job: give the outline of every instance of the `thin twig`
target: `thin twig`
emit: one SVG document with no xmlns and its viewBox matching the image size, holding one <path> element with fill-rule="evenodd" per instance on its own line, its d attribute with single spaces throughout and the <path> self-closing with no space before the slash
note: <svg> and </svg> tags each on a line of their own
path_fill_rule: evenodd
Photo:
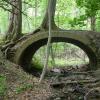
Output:
<svg viewBox="0 0 100 100">
<path fill-rule="evenodd" d="M 17 13 L 13 13 L 12 10 L 8 9 L 3 6 L 0 5 L 0 7 L 6 11 L 8 11 L 14 14 L 15 14 Z"/>
</svg>

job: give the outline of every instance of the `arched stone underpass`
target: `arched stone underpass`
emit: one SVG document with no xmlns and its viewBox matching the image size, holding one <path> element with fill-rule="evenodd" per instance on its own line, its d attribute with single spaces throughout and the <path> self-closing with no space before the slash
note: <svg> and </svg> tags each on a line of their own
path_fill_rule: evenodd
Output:
<svg viewBox="0 0 100 100">
<path fill-rule="evenodd" d="M 79 71 L 83 70 L 83 71 L 87 70 L 89 62 L 89 59 L 87 55 L 82 49 L 75 45 L 70 43 L 62 42 L 55 42 L 51 44 L 50 53 L 48 63 L 48 70 L 52 70 L 57 68 L 58 69 L 62 69 L 66 70 L 65 69 L 69 70 L 73 69 L 74 70 L 78 70 L 76 71 L 81 70 Z M 34 69 L 36 68 L 38 72 L 39 68 L 41 70 L 43 67 L 46 59 L 46 55 L 45 53 L 46 49 L 46 45 L 45 45 L 41 47 L 40 47 L 33 56 L 32 61 L 33 66 L 32 64 L 33 67 L 34 65 Z"/>
<path fill-rule="evenodd" d="M 93 32 L 89 31 L 77 31 L 61 30 L 54 30 L 56 31 L 52 31 L 52 42 L 62 42 L 71 43 L 81 48 L 87 55 L 89 57 L 90 63 L 89 69 L 92 70 L 97 69 L 99 66 L 99 61 L 100 63 L 99 56 L 97 51 L 99 47 L 99 45 L 97 48 L 97 40 L 94 44 L 94 39 L 92 39 L 98 36 L 99 35 L 100 37 L 100 33 Z M 13 51 L 13 55 L 10 56 L 9 59 L 14 62 L 22 66 L 25 70 L 29 70 L 30 68 L 31 61 L 33 56 L 35 53 L 39 48 L 47 43 L 48 33 L 48 31 L 42 31 L 44 32 L 39 32 L 35 34 L 32 35 L 32 34 L 28 36 L 24 39 L 20 40 L 14 47 L 13 46 L 10 52 L 12 54 Z"/>
</svg>

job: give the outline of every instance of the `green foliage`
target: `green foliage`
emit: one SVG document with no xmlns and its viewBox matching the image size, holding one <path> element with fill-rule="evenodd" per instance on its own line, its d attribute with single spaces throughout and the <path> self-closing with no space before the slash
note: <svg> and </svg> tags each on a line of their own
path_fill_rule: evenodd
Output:
<svg viewBox="0 0 100 100">
<path fill-rule="evenodd" d="M 6 88 L 7 90 L 6 81 L 6 77 L 4 75 L 0 75 L 0 96 L 2 96 L 6 94 Z"/>
<path fill-rule="evenodd" d="M 77 59 L 72 58 L 74 59 L 70 58 L 72 59 L 67 59 L 67 61 L 64 59 L 55 59 L 56 61 L 56 66 L 61 67 L 65 67 L 72 66 L 81 65 L 88 64 L 88 60 L 87 58 L 86 62 L 82 61 L 82 60 L 77 58 Z"/>
<path fill-rule="evenodd" d="M 32 61 L 31 66 L 39 70 L 41 70 L 43 68 L 43 64 L 42 62 L 41 64 L 40 57 L 33 57 Z"/>
<path fill-rule="evenodd" d="M 93 16 L 97 16 L 100 9 L 100 0 L 57 0 L 56 12 L 55 17 L 55 22 L 60 28 L 67 29 L 82 29 L 88 30 L 86 21 L 89 17 Z M 45 12 L 47 4 L 47 0 L 26 0 L 22 0 L 22 11 L 28 16 L 23 15 L 22 22 L 22 33 L 28 33 L 34 30 L 38 27 L 39 27 L 43 19 Z M 4 33 L 7 31 L 9 20 L 9 14 L 6 9 L 5 11 L 2 7 L 0 10 L 0 33 L 6 34 Z M 7 3 L 10 0 L 0 0 L 2 1 L 0 2 L 4 4 L 4 7 L 11 9 L 11 5 Z M 96 22 L 97 30 L 99 30 L 98 27 L 99 27 L 99 23 L 100 22 Z M 99 18 L 96 18 L 97 20 L 98 21 Z M 35 2 L 37 1 L 37 3 Z"/>
<path fill-rule="evenodd" d="M 69 22 L 71 25 L 71 27 L 76 27 L 77 25 L 79 29 L 81 26 L 81 29 L 84 29 L 85 25 L 87 30 L 89 28 L 86 26 L 89 26 L 89 22 L 88 24 L 89 21 L 87 20 L 93 17 L 96 18 L 97 22 L 98 20 L 99 19 L 95 17 L 98 15 L 98 11 L 100 10 L 100 0 L 76 0 L 77 8 L 81 11 L 85 11 L 85 13 L 81 14 L 78 15 L 80 16 L 77 16 L 73 19 L 70 21 Z M 90 23 L 91 25 L 91 22 Z"/>
<path fill-rule="evenodd" d="M 81 27 L 86 26 L 85 20 L 87 20 L 87 17 L 84 15 L 80 15 L 82 16 L 76 17 L 72 20 L 69 21 L 69 25 L 70 23 L 71 27 L 76 27 L 74 26 L 79 25 Z"/>
<path fill-rule="evenodd" d="M 98 11 L 98 13 L 96 23 L 96 31 L 100 32 L 100 11 Z"/>
<path fill-rule="evenodd" d="M 74 15 L 73 10 L 74 12 L 75 6 L 75 2 L 70 0 L 65 1 L 67 0 L 57 0 L 57 3 L 55 17 L 55 22 L 58 27 L 65 29 L 70 29 L 71 27 L 69 23 L 68 22 L 73 19 Z M 73 5 L 73 6 L 72 7 L 72 5 Z"/>
<path fill-rule="evenodd" d="M 55 63 L 55 65 L 53 65 L 52 61 L 53 63 L 53 60 L 51 54 L 50 54 L 48 63 L 48 67 L 50 67 L 50 68 L 54 66 L 56 67 L 59 66 L 65 66 L 78 65 L 85 64 L 89 63 L 89 60 L 86 56 L 85 60 L 83 56 L 83 58 L 81 58 L 80 54 L 79 57 L 74 54 L 79 52 L 77 51 L 81 51 L 82 50 L 78 47 L 74 45 L 68 43 L 60 42 L 58 43 L 52 43 L 53 55 Z M 42 69 L 44 65 L 45 57 L 46 59 L 45 54 L 45 47 L 47 46 L 44 46 L 42 47 L 37 51 L 33 57 L 33 65 L 34 63 L 33 68 L 35 64 L 35 66 L 38 66 L 35 68 L 39 68 Z"/>
<path fill-rule="evenodd" d="M 98 10 L 100 10 L 100 0 L 76 0 L 77 5 L 80 7 L 81 7 L 85 8 L 86 14 L 88 17 L 95 16 L 96 15 Z"/>
<path fill-rule="evenodd" d="M 45 12 L 47 4 L 47 0 L 37 0 L 37 4 L 34 0 L 26 0 L 25 2 L 27 3 L 23 3 L 23 11 L 26 13 L 27 17 L 23 15 L 22 21 L 23 19 L 22 24 L 22 33 L 28 33 L 34 30 L 39 27 L 43 19 Z"/>
<path fill-rule="evenodd" d="M 2 9 L 0 9 L 0 33 L 3 34 L 5 34 L 3 33 L 7 30 L 8 24 L 8 16 L 7 12 L 6 12 Z"/>
<path fill-rule="evenodd" d="M 100 19 L 97 19 L 96 25 L 96 29 L 99 33 L 100 31 Z"/>
</svg>

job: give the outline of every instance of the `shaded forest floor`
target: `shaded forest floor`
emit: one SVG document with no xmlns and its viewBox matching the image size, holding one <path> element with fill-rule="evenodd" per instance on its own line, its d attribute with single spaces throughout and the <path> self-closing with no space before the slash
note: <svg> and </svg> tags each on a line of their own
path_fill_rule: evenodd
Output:
<svg viewBox="0 0 100 100">
<path fill-rule="evenodd" d="M 20 66 L 14 64 L 6 60 L 0 52 L 0 58 L 3 58 L 1 59 L 0 60 L 0 96 L 0 100 L 100 100 L 100 70 L 99 70 L 95 72 L 82 72 L 80 73 L 78 69 L 78 71 L 74 69 L 75 70 L 63 69 L 58 69 L 48 70 L 46 77 L 42 84 L 38 84 L 39 78 L 40 77 L 37 77 L 30 75 L 22 70 Z"/>
</svg>

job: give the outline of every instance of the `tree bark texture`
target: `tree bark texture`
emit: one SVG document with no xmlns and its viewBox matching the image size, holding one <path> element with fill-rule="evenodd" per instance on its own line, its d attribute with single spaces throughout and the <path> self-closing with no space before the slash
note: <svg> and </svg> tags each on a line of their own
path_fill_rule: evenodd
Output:
<svg viewBox="0 0 100 100">
<path fill-rule="evenodd" d="M 51 18 L 51 23 L 52 27 L 51 25 L 52 29 L 55 29 L 57 27 L 54 21 L 55 12 L 56 6 L 56 0 L 48 0 L 48 4 L 44 18 L 41 25 L 42 28 L 47 29 L 49 28 L 48 21 L 48 12 L 49 6 L 50 4 L 50 8 Z"/>
<path fill-rule="evenodd" d="M 95 31 L 96 21 L 96 20 L 95 16 L 92 16 L 91 19 L 91 30 L 94 31 Z"/>
<path fill-rule="evenodd" d="M 6 39 L 9 40 L 15 40 L 19 38 L 22 32 L 22 12 L 21 14 L 22 8 L 22 1 L 20 0 L 11 0 L 10 2 L 12 3 L 11 7 L 12 5 L 12 14 L 11 12 L 10 17 L 8 29 L 6 35 Z"/>
<path fill-rule="evenodd" d="M 51 25 L 52 19 L 51 21 L 52 16 L 51 9 L 52 0 L 49 0 L 48 9 L 48 14 L 47 12 L 48 16 L 48 18 L 47 22 L 48 20 L 49 32 L 47 44 L 46 51 L 46 59 L 44 65 L 44 67 L 42 73 L 40 77 L 39 83 L 41 83 L 43 80 L 46 73 L 46 72 L 48 65 L 49 56 L 50 52 L 51 41 L 52 33 L 51 31 L 52 27 L 51 29 L 52 23 Z"/>
</svg>

